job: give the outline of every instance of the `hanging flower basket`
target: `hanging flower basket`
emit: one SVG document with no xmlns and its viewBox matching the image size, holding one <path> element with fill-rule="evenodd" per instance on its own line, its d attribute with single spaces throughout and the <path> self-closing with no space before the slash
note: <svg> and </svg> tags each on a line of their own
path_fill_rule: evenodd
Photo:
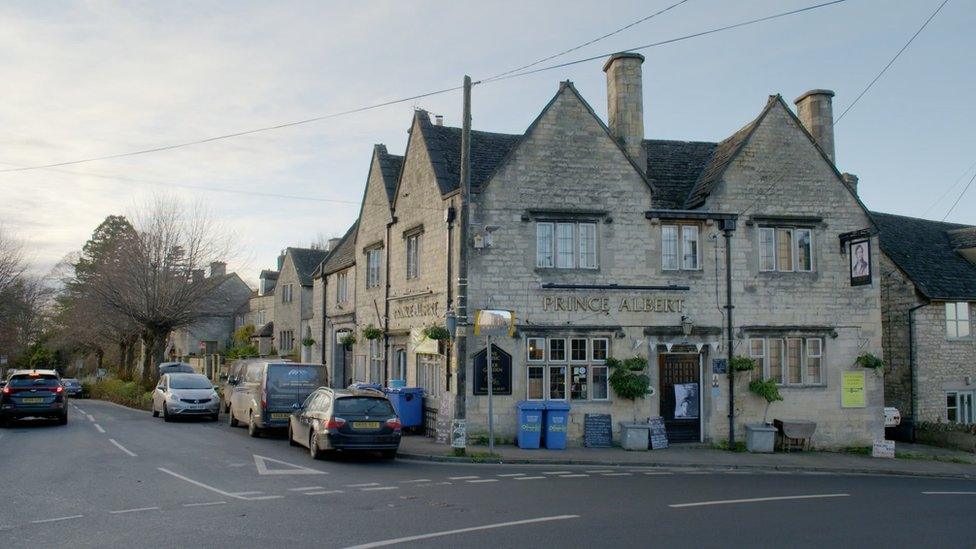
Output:
<svg viewBox="0 0 976 549">
<path fill-rule="evenodd" d="M 357 339 L 354 333 L 348 333 L 340 339 L 340 343 L 347 348 L 351 348 L 356 343 Z"/>
<path fill-rule="evenodd" d="M 855 364 L 865 368 L 880 370 L 884 368 L 885 364 L 884 360 L 870 353 L 866 353 L 861 355 L 856 359 Z"/>
<path fill-rule="evenodd" d="M 304 338 L 302 341 L 302 345 L 305 347 L 310 347 L 314 345 L 315 344 L 315 340 L 311 338 Z"/>
<path fill-rule="evenodd" d="M 362 334 L 365 339 L 370 340 L 375 340 L 380 338 L 383 334 L 383 330 L 372 325 L 368 325 L 362 329 Z"/>
<path fill-rule="evenodd" d="M 440 341 L 446 340 L 450 338 L 450 334 L 448 330 L 442 326 L 436 325 L 425 328 L 424 333 L 425 336 L 430 339 Z"/>
<path fill-rule="evenodd" d="M 756 367 L 756 363 L 753 359 L 746 357 L 740 356 L 736 356 L 731 359 L 730 365 L 733 370 L 742 372 L 747 371 L 753 371 Z"/>
</svg>

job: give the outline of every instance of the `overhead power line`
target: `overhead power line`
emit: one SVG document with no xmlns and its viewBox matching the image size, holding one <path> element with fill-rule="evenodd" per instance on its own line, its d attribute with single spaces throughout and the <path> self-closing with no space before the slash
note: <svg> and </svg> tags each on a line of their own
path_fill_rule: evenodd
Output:
<svg viewBox="0 0 976 549">
<path fill-rule="evenodd" d="M 0 169 L 0 173 L 23 172 L 40 169 L 45 169 L 148 154 L 182 148 L 269 131 L 311 123 L 397 104 L 460 90 L 463 86 L 455 86 L 433 91 L 306 119 L 231 133 L 185 142 L 114 154 L 14 168 Z M 846 2 L 848 0 L 834 0 L 815 5 L 767 16 L 653 43 L 619 51 L 638 51 L 746 26 Z M 610 52 L 577 60 L 506 75 L 489 80 L 475 81 L 475 85 L 500 81 L 529 75 L 604 58 L 617 52 Z"/>
<path fill-rule="evenodd" d="M 941 221 L 945 221 L 955 208 L 966 193 L 976 180 L 976 172 L 973 176 L 969 181 L 960 194 L 956 199 L 943 217 Z"/>
<path fill-rule="evenodd" d="M 944 0 L 938 7 L 904 45 L 874 78 L 845 109 L 837 118 L 834 122 L 835 125 L 842 119 L 886 72 L 902 54 L 912 43 L 948 2 L 950 0 Z"/>
<path fill-rule="evenodd" d="M 976 162 L 975 162 L 969 166 L 935 201 L 922 212 L 921 217 L 924 217 L 955 189 L 965 178 L 968 173 L 976 167 Z"/>
</svg>

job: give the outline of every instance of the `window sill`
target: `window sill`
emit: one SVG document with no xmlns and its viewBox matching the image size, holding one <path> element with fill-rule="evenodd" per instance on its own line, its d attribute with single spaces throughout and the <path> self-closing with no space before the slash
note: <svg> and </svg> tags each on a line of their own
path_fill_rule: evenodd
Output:
<svg viewBox="0 0 976 549">
<path fill-rule="evenodd" d="M 599 267 L 593 268 L 569 268 L 547 267 L 535 267 L 534 270 L 537 274 L 580 274 L 599 273 L 601 269 Z"/>
<path fill-rule="evenodd" d="M 820 384 L 777 384 L 777 387 L 781 389 L 826 389 L 828 384 L 822 383 Z"/>
<path fill-rule="evenodd" d="M 966 337 L 957 337 L 955 338 L 947 337 L 946 340 L 949 343 L 970 343 L 974 341 L 974 339 L 971 335 Z"/>
</svg>

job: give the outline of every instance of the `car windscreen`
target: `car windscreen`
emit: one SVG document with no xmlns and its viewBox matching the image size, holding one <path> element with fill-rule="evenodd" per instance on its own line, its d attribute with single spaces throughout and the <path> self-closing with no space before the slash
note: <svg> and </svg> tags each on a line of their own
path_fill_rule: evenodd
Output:
<svg viewBox="0 0 976 549">
<path fill-rule="evenodd" d="M 213 387 L 212 383 L 205 376 L 199 375 L 188 375 L 186 376 L 171 376 L 169 385 L 170 389 L 209 389 Z"/>
<path fill-rule="evenodd" d="M 385 415 L 395 415 L 395 411 L 389 401 L 383 398 L 371 397 L 342 397 L 335 400 L 334 411 L 335 415 L 352 414 Z"/>
<path fill-rule="evenodd" d="M 68 385 L 73 386 L 80 385 L 80 382 L 76 379 L 63 379 L 62 382 L 64 385 Z"/>
<path fill-rule="evenodd" d="M 10 377 L 8 385 L 13 388 L 36 387 L 56 387 L 60 383 L 57 377 L 49 375 L 40 375 L 36 376 L 22 375 Z"/>
</svg>

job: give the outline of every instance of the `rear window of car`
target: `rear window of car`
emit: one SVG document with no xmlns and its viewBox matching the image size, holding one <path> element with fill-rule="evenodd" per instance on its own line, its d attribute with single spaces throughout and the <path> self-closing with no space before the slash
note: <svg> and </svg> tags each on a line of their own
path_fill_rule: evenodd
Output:
<svg viewBox="0 0 976 549">
<path fill-rule="evenodd" d="M 49 375 L 40 375 L 36 376 L 22 375 L 15 375 L 17 376 L 12 376 L 8 382 L 8 386 L 15 388 L 22 387 L 55 387 L 60 383 L 57 377 Z"/>
<path fill-rule="evenodd" d="M 335 400 L 334 411 L 336 415 L 347 414 L 360 414 L 383 415 L 381 414 L 395 415 L 395 411 L 389 401 L 383 398 L 371 397 L 343 397 Z"/>
<path fill-rule="evenodd" d="M 213 386 L 209 379 L 201 375 L 187 375 L 185 376 L 171 376 L 169 386 L 172 389 L 205 389 L 212 388 Z"/>
<path fill-rule="evenodd" d="M 319 369 L 311 366 L 301 366 L 282 364 L 273 364 L 268 366 L 267 373 L 268 390 L 287 392 L 299 392 L 306 393 L 310 392 L 319 386 Z"/>
</svg>

